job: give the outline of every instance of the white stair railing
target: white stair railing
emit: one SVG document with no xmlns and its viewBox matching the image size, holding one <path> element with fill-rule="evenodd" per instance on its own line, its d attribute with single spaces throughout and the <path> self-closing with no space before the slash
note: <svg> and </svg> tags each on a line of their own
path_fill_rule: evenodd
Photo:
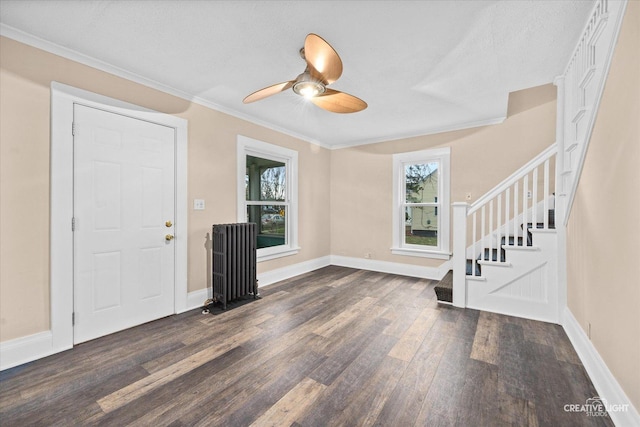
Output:
<svg viewBox="0 0 640 427">
<path fill-rule="evenodd" d="M 481 270 L 480 264 L 506 265 L 508 261 L 502 257 L 502 247 L 526 247 L 528 243 L 528 224 L 531 223 L 533 228 L 550 229 L 549 212 L 555 186 L 555 174 L 550 175 L 550 168 L 556 165 L 557 145 L 554 143 L 534 158 L 472 204 L 460 203 L 453 203 L 453 255 L 452 262 L 454 275 L 453 288 L 453 305 L 462 307 L 466 306 L 466 279 L 478 278 Z M 471 260 L 471 274 L 467 276 L 467 259 Z"/>
<path fill-rule="evenodd" d="M 559 171 L 558 194 L 558 209 L 557 222 L 566 225 L 571 211 L 596 119 L 618 36 L 628 2 L 624 0 L 595 0 L 591 13 L 563 74 L 556 78 L 555 83 L 558 89 L 557 116 L 557 131 L 556 140 L 559 145 L 558 167 Z"/>
</svg>

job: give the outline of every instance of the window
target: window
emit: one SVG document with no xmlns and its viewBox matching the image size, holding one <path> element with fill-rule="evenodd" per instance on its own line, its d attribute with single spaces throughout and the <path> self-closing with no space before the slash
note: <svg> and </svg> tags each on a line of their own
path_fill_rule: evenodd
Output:
<svg viewBox="0 0 640 427">
<path fill-rule="evenodd" d="M 297 152 L 239 135 L 238 140 L 238 221 L 256 223 L 258 227 L 258 261 L 261 261 L 294 254 L 299 251 L 297 244 Z"/>
<path fill-rule="evenodd" d="M 392 254 L 418 256 L 445 259 L 449 259 L 449 220 L 449 170 L 450 148 L 427 150 L 393 155 L 394 172 L 393 243 Z"/>
</svg>

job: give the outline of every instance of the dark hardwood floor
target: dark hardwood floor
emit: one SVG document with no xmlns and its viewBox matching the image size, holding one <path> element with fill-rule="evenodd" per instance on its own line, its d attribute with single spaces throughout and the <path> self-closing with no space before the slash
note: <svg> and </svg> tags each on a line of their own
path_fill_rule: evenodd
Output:
<svg viewBox="0 0 640 427">
<path fill-rule="evenodd" d="M 261 289 L 263 298 L 220 314 L 202 315 L 199 310 L 173 316 L 76 346 L 72 350 L 0 373 L 0 424 L 4 426 L 96 425 L 181 426 L 362 426 L 613 426 L 610 418 L 563 411 L 566 404 L 582 404 L 597 394 L 561 326 L 437 304 L 433 288 L 436 282 L 331 266 Z"/>
</svg>

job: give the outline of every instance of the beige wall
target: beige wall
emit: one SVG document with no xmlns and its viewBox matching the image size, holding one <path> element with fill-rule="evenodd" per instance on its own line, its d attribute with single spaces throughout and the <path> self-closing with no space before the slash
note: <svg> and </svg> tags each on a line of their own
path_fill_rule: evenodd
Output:
<svg viewBox="0 0 640 427">
<path fill-rule="evenodd" d="M 586 333 L 590 331 L 591 341 L 636 408 L 640 408 L 640 57 L 640 2 L 630 1 L 628 6 L 594 128 L 567 229 L 567 287 L 569 308 Z"/>
<path fill-rule="evenodd" d="M 190 292 L 207 286 L 206 237 L 212 224 L 236 221 L 236 161 L 236 135 L 240 134 L 299 151 L 299 213 L 300 219 L 299 242 L 302 249 L 298 255 L 260 263 L 259 272 L 329 255 L 329 190 L 330 152 L 323 148 L 106 73 L 2 37 L 0 44 L 0 342 L 49 329 L 49 235 L 50 83 L 55 81 L 173 115 L 189 120 L 188 175 L 189 214 L 188 219 L 188 288 Z M 206 211 L 192 211 L 193 198 L 206 199 Z"/>
<path fill-rule="evenodd" d="M 331 151 L 331 254 L 364 259 L 366 253 L 371 253 L 371 259 L 433 267 L 438 266 L 444 261 L 391 254 L 392 236 L 392 154 L 441 147 L 451 147 L 451 202 L 464 201 L 466 193 L 472 193 L 472 203 L 555 141 L 556 99 L 556 87 L 551 84 L 516 92 L 510 94 L 508 117 L 502 124 L 458 131 L 385 142 Z"/>
<path fill-rule="evenodd" d="M 0 234 L 0 342 L 49 329 L 49 147 L 50 83 L 55 81 L 184 118 L 189 121 L 188 179 L 189 216 L 188 291 L 203 289 L 207 286 L 206 237 L 212 223 L 229 222 L 236 220 L 235 161 L 237 133 L 297 150 L 300 161 L 299 188 L 300 244 L 302 249 L 298 255 L 260 263 L 259 273 L 332 254 L 363 258 L 367 252 L 375 259 L 418 265 L 437 266 L 441 261 L 391 255 L 391 158 L 394 153 L 446 146 L 452 146 L 452 201 L 460 201 L 468 191 L 476 199 L 554 141 L 555 117 L 555 87 L 549 85 L 513 93 L 509 100 L 509 117 L 503 124 L 345 149 L 330 151 L 294 138 L 5 38 L 0 38 Z M 207 203 L 206 211 L 192 211 L 190 201 L 202 197 Z"/>
</svg>

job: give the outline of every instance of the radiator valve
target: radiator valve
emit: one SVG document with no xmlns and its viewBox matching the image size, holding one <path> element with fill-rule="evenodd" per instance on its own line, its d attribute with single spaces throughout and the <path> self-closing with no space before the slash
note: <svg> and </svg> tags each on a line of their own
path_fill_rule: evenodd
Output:
<svg viewBox="0 0 640 427">
<path fill-rule="evenodd" d="M 214 301 L 213 299 L 207 299 L 203 304 L 202 314 L 210 314 L 209 305 L 215 302 Z"/>
</svg>

